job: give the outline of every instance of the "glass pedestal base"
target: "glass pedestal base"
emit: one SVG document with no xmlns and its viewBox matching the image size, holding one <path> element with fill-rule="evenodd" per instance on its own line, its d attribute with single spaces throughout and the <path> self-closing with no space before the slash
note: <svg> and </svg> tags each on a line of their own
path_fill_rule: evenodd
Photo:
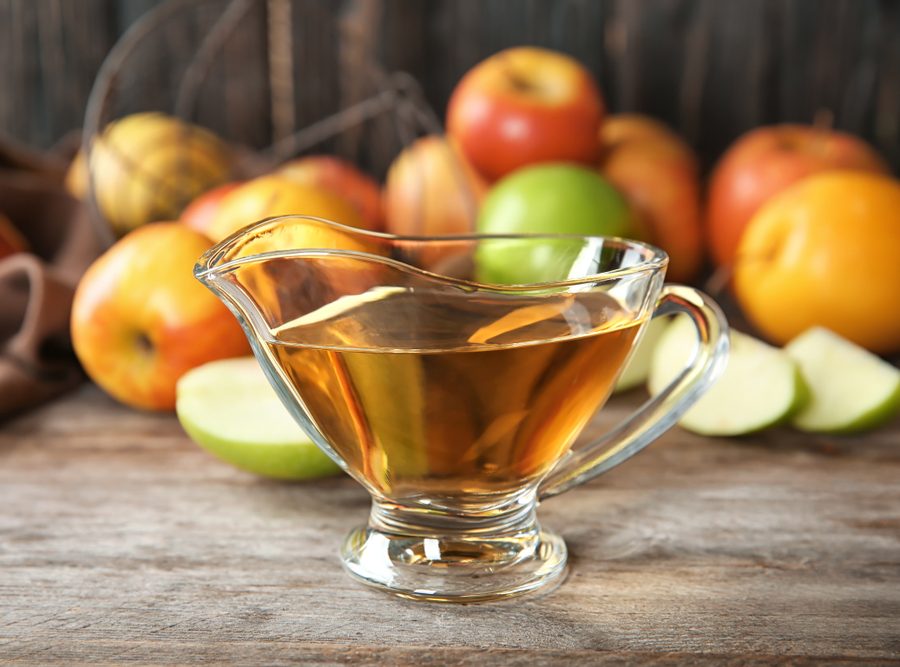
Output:
<svg viewBox="0 0 900 667">
<path fill-rule="evenodd" d="M 341 550 L 342 564 L 352 577 L 365 584 L 405 598 L 442 602 L 479 602 L 503 599 L 540 590 L 548 590 L 561 583 L 566 571 L 567 551 L 564 541 L 553 533 L 542 529 L 536 521 L 533 502 L 490 517 L 440 512 L 424 516 L 406 511 L 402 506 L 381 504 L 375 501 L 369 524 L 353 530 L 345 540 Z"/>
</svg>

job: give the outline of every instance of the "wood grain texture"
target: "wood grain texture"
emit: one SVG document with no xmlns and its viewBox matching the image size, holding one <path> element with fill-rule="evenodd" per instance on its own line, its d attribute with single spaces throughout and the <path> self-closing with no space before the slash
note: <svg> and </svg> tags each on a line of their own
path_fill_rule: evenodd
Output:
<svg viewBox="0 0 900 667">
<path fill-rule="evenodd" d="M 651 113 L 676 127 L 699 151 L 705 165 L 709 167 L 733 139 L 753 126 L 777 122 L 811 122 L 819 111 L 831 112 L 836 127 L 864 136 L 884 154 L 896 172 L 900 167 L 900 5 L 892 0 L 755 0 L 749 3 L 712 0 L 364 0 L 293 0 L 298 125 L 336 110 L 348 91 L 367 89 L 367 68 L 342 68 L 337 54 L 352 39 L 376 46 L 370 50 L 387 69 L 407 69 L 421 81 L 434 108 L 442 113 L 452 88 L 466 70 L 487 55 L 508 46 L 531 44 L 562 50 L 581 59 L 598 77 L 612 110 Z M 45 147 L 82 122 L 84 104 L 101 60 L 126 28 L 162 0 L 3 0 L 0 4 L 0 90 L 16 92 L 0 96 L 0 132 Z M 266 73 L 254 78 L 263 89 L 242 82 L 239 91 L 226 80 L 260 59 L 258 19 L 251 19 L 229 45 L 211 78 L 227 83 L 203 94 L 209 110 L 201 115 L 204 122 L 236 139 L 262 144 L 269 116 Z M 161 70 L 127 95 L 136 108 L 158 108 L 172 84 L 173 73 Z M 357 16 L 376 17 L 360 31 L 339 31 L 343 20 Z M 177 43 L 162 33 L 158 48 L 178 55 Z M 190 51 L 200 40 L 196 37 L 183 43 Z"/>
<path fill-rule="evenodd" d="M 441 606 L 397 600 L 355 584 L 342 574 L 335 551 L 346 530 L 367 516 L 367 495 L 346 477 L 296 485 L 261 480 L 217 462 L 187 440 L 172 417 L 138 413 L 116 405 L 90 386 L 72 396 L 8 424 L 0 433 L 0 662 L 20 665 L 187 664 L 612 665 L 900 664 L 900 423 L 859 438 L 832 439 L 783 431 L 737 440 L 705 439 L 676 429 L 639 456 L 600 479 L 541 506 L 540 519 L 563 535 L 571 548 L 571 571 L 566 583 L 548 595 L 489 605 Z M 639 396 L 617 397 L 600 416 L 596 429 L 633 408 Z"/>
</svg>

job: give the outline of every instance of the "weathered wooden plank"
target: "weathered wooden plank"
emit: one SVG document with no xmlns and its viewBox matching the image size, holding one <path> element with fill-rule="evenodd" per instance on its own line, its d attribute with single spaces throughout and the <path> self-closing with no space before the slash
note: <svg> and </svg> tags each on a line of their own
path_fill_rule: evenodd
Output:
<svg viewBox="0 0 900 667">
<path fill-rule="evenodd" d="M 354 584 L 341 573 L 335 550 L 347 528 L 366 517 L 367 495 L 347 478 L 293 485 L 260 480 L 219 463 L 191 444 L 171 417 L 142 414 L 117 406 L 90 387 L 0 429 L 0 659 L 19 664 L 83 664 L 229 662 L 240 664 L 472 664 L 486 660 L 498 664 L 806 664 L 825 659 L 836 664 L 877 664 L 900 658 L 900 485 L 900 424 L 863 437 L 839 439 L 783 431 L 737 440 L 714 440 L 673 430 L 645 453 L 589 485 L 547 502 L 541 509 L 542 521 L 563 533 L 571 549 L 572 567 L 568 580 L 550 595 L 493 605 L 435 606 L 396 600 Z M 598 423 L 620 418 L 638 399 L 630 395 L 614 401 Z"/>
<path fill-rule="evenodd" d="M 697 146 L 707 166 L 742 132 L 758 124 L 782 121 L 810 122 L 821 109 L 831 113 L 836 127 L 852 131 L 873 142 L 898 170 L 900 160 L 900 6 L 888 0 L 764 0 L 728 4 L 713 0 L 525 0 L 511 4 L 505 0 L 371 0 L 337 3 L 294 0 L 299 124 L 336 109 L 340 90 L 359 88 L 368 75 L 365 68 L 342 68 L 336 50 L 348 40 L 337 28 L 342 17 L 363 5 L 379 5 L 381 19 L 370 24 L 368 35 L 377 38 L 373 52 L 386 67 L 408 69 L 423 83 L 430 102 L 441 112 L 455 83 L 466 70 L 488 54 L 512 45 L 533 44 L 558 49 L 578 57 L 597 74 L 612 109 L 648 112 L 674 125 Z M 0 96 L 0 131 L 39 145 L 48 145 L 81 122 L 84 104 L 100 60 L 121 33 L 160 0 L 10 0 L 0 4 L 0 90 L 16 92 Z M 242 68 L 265 64 L 258 17 L 249 19 L 212 72 L 201 120 L 250 145 L 265 143 L 268 129 L 268 83 L 265 73 L 223 90 L 223 82 Z M 199 39 L 186 23 L 180 50 L 170 31 L 159 36 L 160 63 L 128 97 L 136 110 L 164 104 L 174 79 L 169 62 L 183 60 Z"/>
</svg>

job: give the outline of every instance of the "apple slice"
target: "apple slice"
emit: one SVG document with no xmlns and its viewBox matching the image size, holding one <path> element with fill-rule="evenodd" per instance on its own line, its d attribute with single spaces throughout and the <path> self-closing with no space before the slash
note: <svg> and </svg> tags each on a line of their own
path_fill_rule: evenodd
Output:
<svg viewBox="0 0 900 667">
<path fill-rule="evenodd" d="M 730 436 L 751 433 L 786 421 L 802 407 L 808 396 L 808 390 L 796 365 L 785 353 L 747 335 L 731 331 L 731 350 L 724 373 L 718 381 L 681 419 L 680 426 L 703 435 Z M 656 395 L 686 367 L 697 342 L 693 324 L 681 315 L 665 330 L 654 352 L 648 384 L 651 394 Z"/>
<path fill-rule="evenodd" d="M 336 474 L 341 470 L 309 438 L 284 407 L 253 356 L 210 362 L 185 374 L 178 382 L 176 410 L 179 420 L 190 437 L 204 449 L 236 467 L 259 475 L 282 479 L 304 479 Z"/>
<path fill-rule="evenodd" d="M 648 322 L 642 336 L 620 376 L 614 388 L 615 393 L 624 392 L 645 383 L 649 376 L 654 349 L 671 320 L 667 317 L 658 317 Z"/>
<path fill-rule="evenodd" d="M 864 349 L 824 328 L 814 327 L 799 336 L 786 346 L 785 351 L 798 364 L 811 392 L 811 401 L 793 417 L 792 423 L 798 429 L 811 432 L 842 433 L 856 432 L 873 428 L 889 420 L 900 411 L 900 370 Z"/>
</svg>

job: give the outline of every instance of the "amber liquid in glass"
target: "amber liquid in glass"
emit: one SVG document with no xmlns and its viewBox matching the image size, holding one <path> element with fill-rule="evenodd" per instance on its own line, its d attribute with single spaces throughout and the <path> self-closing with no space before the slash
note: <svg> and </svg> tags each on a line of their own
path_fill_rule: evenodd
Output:
<svg viewBox="0 0 900 667">
<path fill-rule="evenodd" d="M 642 323 L 605 293 L 560 294 L 529 298 L 421 292 L 396 288 L 381 288 L 356 297 L 348 297 L 271 331 L 268 346 L 272 357 L 324 435 L 348 465 L 376 491 L 393 500 L 421 496 L 463 500 L 512 494 L 540 477 L 564 455 L 587 422 L 608 397 Z"/>
</svg>

